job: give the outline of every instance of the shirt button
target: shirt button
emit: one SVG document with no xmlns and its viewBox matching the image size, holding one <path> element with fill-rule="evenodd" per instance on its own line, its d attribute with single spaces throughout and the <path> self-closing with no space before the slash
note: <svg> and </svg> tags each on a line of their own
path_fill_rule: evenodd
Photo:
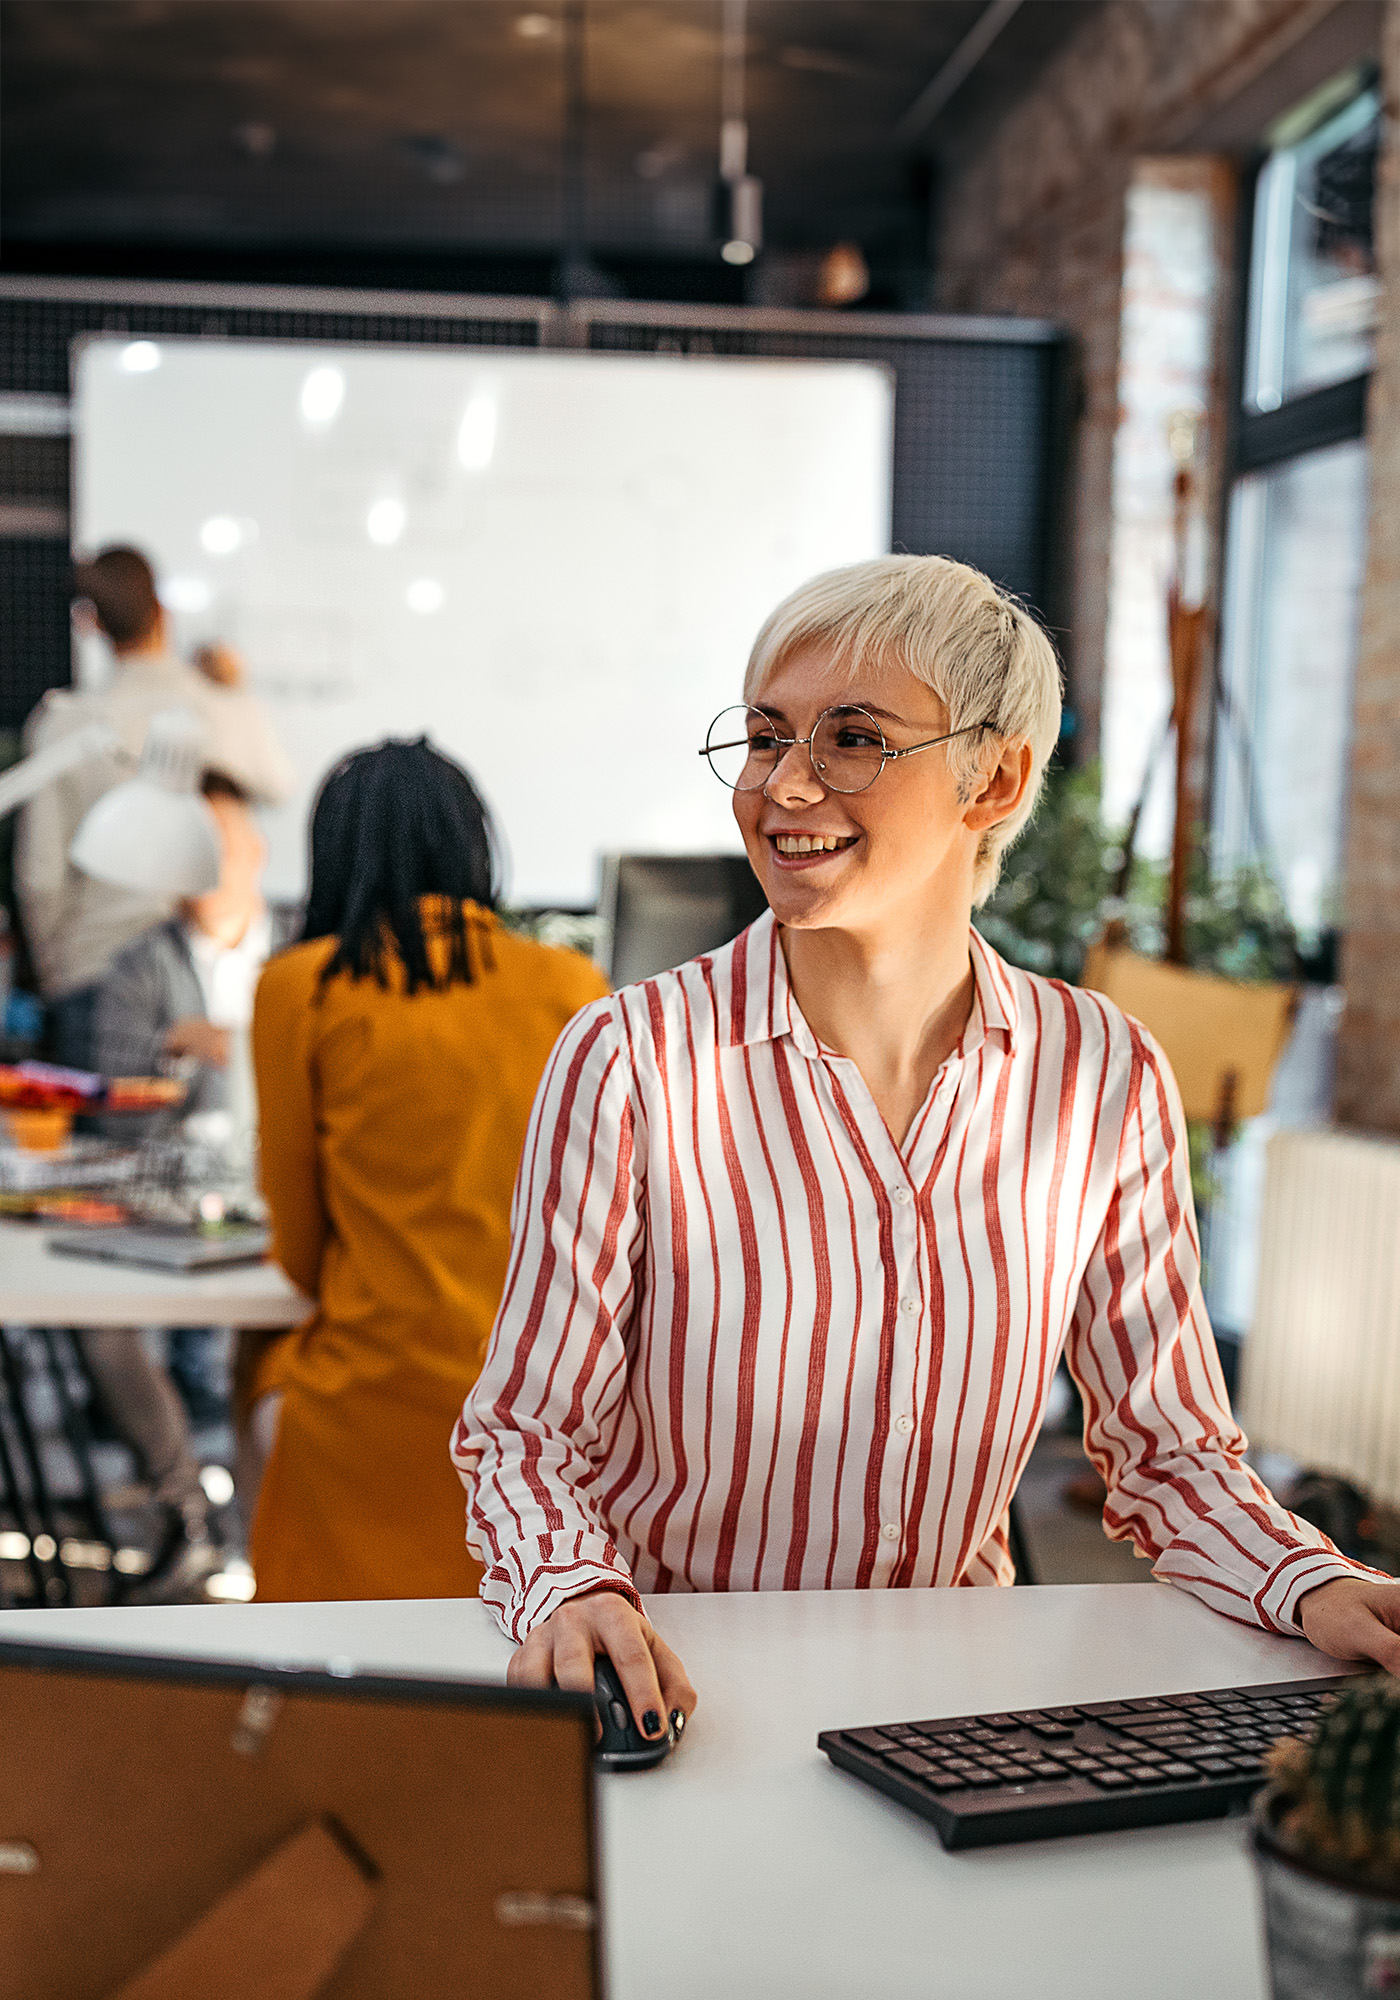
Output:
<svg viewBox="0 0 1400 2000">
<path fill-rule="evenodd" d="M 892 1189 L 892 1198 L 898 1205 L 905 1206 L 910 1204 L 913 1198 L 911 1190 L 907 1186 L 899 1185 Z"/>
<path fill-rule="evenodd" d="M 894 1425 L 895 1430 L 902 1435 L 909 1435 L 914 1431 L 915 1427 L 914 1419 L 906 1413 L 896 1418 Z"/>
<path fill-rule="evenodd" d="M 917 1300 L 910 1298 L 905 1298 L 900 1303 L 900 1310 L 907 1316 L 915 1316 L 919 1309 Z"/>
<path fill-rule="evenodd" d="M 886 1522 L 881 1529 L 881 1535 L 886 1541 L 897 1542 L 900 1538 L 901 1532 L 899 1524 L 892 1522 Z"/>
</svg>

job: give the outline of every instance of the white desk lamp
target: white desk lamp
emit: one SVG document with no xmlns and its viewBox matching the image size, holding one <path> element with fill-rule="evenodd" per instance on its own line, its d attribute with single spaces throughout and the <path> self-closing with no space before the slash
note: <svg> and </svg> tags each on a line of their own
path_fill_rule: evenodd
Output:
<svg viewBox="0 0 1400 2000">
<path fill-rule="evenodd" d="M 137 773 L 102 795 L 84 817 L 69 848 L 69 859 L 87 874 L 111 885 L 158 896 L 185 897 L 204 893 L 216 887 L 220 871 L 220 853 L 213 818 L 196 788 L 205 762 L 205 736 L 199 721 L 185 709 L 171 708 L 152 716 Z M 93 723 L 30 756 L 0 775 L 0 818 L 19 807 L 66 772 L 120 747 L 107 726 Z"/>
</svg>

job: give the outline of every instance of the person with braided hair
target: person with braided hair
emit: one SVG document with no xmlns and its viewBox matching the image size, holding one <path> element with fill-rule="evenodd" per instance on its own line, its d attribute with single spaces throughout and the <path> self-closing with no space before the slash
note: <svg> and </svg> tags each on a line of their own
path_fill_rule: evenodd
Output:
<svg viewBox="0 0 1400 2000">
<path fill-rule="evenodd" d="M 454 1418 L 480 1368 L 506 1273 L 511 1191 L 532 1102 L 553 1042 L 576 1010 L 607 990 L 589 960 L 517 937 L 497 920 L 498 849 L 489 811 L 465 770 L 422 740 L 390 741 L 348 757 L 325 779 L 312 815 L 310 894 L 301 942 L 268 962 L 256 996 L 253 1033 L 263 1180 L 278 1261 L 317 1304 L 306 1325 L 276 1337 L 244 1336 L 236 1387 L 245 1509 L 262 1470 L 249 1542 L 259 1599 L 347 1599 L 472 1594 L 480 1574 L 465 1550 L 463 1494 L 445 1453 Z"/>
</svg>

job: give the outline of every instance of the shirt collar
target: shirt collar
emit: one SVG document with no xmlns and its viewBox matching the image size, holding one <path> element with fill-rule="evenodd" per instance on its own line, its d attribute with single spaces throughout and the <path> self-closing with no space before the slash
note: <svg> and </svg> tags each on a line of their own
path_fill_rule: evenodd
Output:
<svg viewBox="0 0 1400 2000">
<path fill-rule="evenodd" d="M 1019 1014 L 1011 971 L 1003 959 L 971 927 L 970 932 L 970 956 L 975 986 L 973 1006 L 961 1045 L 962 1054 L 970 1054 L 991 1033 L 1004 1035 L 1007 1050 L 1015 1049 Z"/>
<path fill-rule="evenodd" d="M 812 1059 L 820 1053 L 819 1044 L 802 1015 L 793 996 L 777 926 L 768 910 L 723 953 L 714 954 L 720 1041 L 729 1046 L 745 1046 L 790 1036 L 799 1052 Z M 970 958 L 974 981 L 973 1005 L 959 1049 L 963 1057 L 972 1054 L 992 1032 L 1004 1036 L 1008 1050 L 1015 1046 L 1018 1011 L 1009 969 L 973 928 L 969 930 Z"/>
<path fill-rule="evenodd" d="M 265 906 L 249 923 L 240 939 L 234 945 L 225 945 L 192 923 L 184 924 L 184 934 L 188 950 L 196 962 L 212 966 L 225 959 L 244 958 L 259 964 L 271 954 L 271 915 Z"/>
</svg>

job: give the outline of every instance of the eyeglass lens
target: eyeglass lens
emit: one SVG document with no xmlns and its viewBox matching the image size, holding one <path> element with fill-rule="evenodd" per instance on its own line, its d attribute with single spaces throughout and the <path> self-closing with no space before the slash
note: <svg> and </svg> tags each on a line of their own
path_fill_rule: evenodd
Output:
<svg viewBox="0 0 1400 2000">
<path fill-rule="evenodd" d="M 815 727 L 809 748 L 813 771 L 827 790 L 849 794 L 866 790 L 879 774 L 886 756 L 886 747 L 877 720 L 861 709 L 844 709 L 825 712 Z M 724 711 L 712 724 L 705 754 L 717 777 L 731 789 L 743 792 L 761 789 L 770 779 L 792 739 L 779 736 L 770 718 L 755 709 L 739 706 Z"/>
</svg>

